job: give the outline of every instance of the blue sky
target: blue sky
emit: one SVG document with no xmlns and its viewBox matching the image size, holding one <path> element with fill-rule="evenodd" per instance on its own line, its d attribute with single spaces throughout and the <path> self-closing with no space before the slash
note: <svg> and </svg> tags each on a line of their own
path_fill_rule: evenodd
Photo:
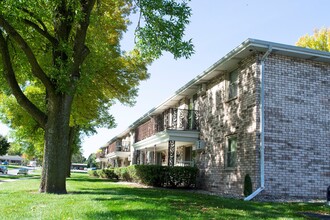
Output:
<svg viewBox="0 0 330 220">
<path fill-rule="evenodd" d="M 193 0 L 190 4 L 192 11 L 191 23 L 187 28 L 186 34 L 187 39 L 192 38 L 195 46 L 195 54 L 188 60 L 182 59 L 174 60 L 172 55 L 166 54 L 150 66 L 149 71 L 151 75 L 150 79 L 141 83 L 136 105 L 133 107 L 126 107 L 119 104 L 114 106 L 110 111 L 115 117 L 117 122 L 117 128 L 109 130 L 105 129 L 99 129 L 98 134 L 91 137 L 85 137 L 83 141 L 83 148 L 85 157 L 94 152 L 112 138 L 124 130 L 139 117 L 171 96 L 174 92 L 193 78 L 201 73 L 226 54 L 248 38 L 252 38 L 286 44 L 294 45 L 299 37 L 308 33 L 312 35 L 314 28 L 330 27 L 330 17 L 329 12 L 330 4 L 330 0 L 210 0 Z M 123 48 L 129 49 L 133 43 L 133 32 L 129 31 L 123 40 Z M 0 133 L 7 134 L 7 129 L 0 125 Z M 130 29 L 135 30 L 134 22 Z"/>
</svg>

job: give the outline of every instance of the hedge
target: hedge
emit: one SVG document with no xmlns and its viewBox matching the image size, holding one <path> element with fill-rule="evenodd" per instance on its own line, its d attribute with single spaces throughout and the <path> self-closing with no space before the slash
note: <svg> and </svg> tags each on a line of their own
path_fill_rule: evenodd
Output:
<svg viewBox="0 0 330 220">
<path fill-rule="evenodd" d="M 163 187 L 183 187 L 187 188 L 196 186 L 196 179 L 198 171 L 197 167 L 171 167 L 155 165 L 134 165 L 127 167 L 115 168 L 114 171 L 118 176 L 122 180 L 140 183 L 152 186 Z"/>
<path fill-rule="evenodd" d="M 91 176 L 103 178 L 110 179 L 118 179 L 118 175 L 115 174 L 114 169 L 102 169 L 100 170 L 92 170 L 88 171 L 88 174 Z"/>
<path fill-rule="evenodd" d="M 140 183 L 151 186 L 162 187 L 171 187 L 173 188 L 178 187 L 182 187 L 187 188 L 196 186 L 196 181 L 198 170 L 196 167 L 173 167 L 154 165 L 134 165 L 127 167 L 123 167 L 111 169 L 93 170 L 88 171 L 89 175 L 91 176 L 110 179 L 120 179 L 126 181 Z"/>
</svg>

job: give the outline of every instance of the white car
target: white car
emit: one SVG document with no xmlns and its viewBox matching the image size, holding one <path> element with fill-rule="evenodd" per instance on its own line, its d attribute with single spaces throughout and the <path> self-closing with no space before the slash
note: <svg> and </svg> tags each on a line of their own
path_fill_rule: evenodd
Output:
<svg viewBox="0 0 330 220">
<path fill-rule="evenodd" d="M 17 175 L 27 175 L 28 173 L 28 169 L 24 168 L 20 168 L 18 171 Z"/>
</svg>

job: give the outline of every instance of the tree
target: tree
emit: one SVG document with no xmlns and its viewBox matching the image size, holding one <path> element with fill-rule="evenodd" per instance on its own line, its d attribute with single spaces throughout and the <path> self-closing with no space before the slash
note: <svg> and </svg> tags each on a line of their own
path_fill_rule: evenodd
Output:
<svg viewBox="0 0 330 220">
<path fill-rule="evenodd" d="M 0 155 L 5 155 L 7 152 L 10 146 L 10 145 L 6 138 L 4 137 L 0 134 Z"/>
<path fill-rule="evenodd" d="M 324 28 L 320 29 L 315 29 L 313 35 L 309 35 L 307 34 L 299 38 L 298 42 L 295 44 L 298 46 L 305 47 L 318 50 L 330 52 L 330 29 L 328 28 Z"/>
<path fill-rule="evenodd" d="M 96 155 L 97 154 L 93 153 L 91 154 L 90 154 L 87 160 L 87 167 L 96 167 L 97 166 L 96 159 Z"/>
<path fill-rule="evenodd" d="M 80 150 L 78 151 L 72 155 L 72 163 L 84 163 L 86 162 L 86 158 L 85 158 Z"/>
<path fill-rule="evenodd" d="M 7 154 L 12 155 L 21 155 L 23 154 L 22 149 L 20 146 L 14 143 L 11 143 L 11 144 L 7 152 Z"/>
<path fill-rule="evenodd" d="M 27 131 L 32 131 L 43 137 L 44 147 L 42 176 L 39 191 L 50 193 L 66 193 L 66 169 L 69 165 L 75 139 L 80 131 L 93 132 L 99 126 L 114 127 L 114 119 L 107 111 L 116 100 L 125 104 L 132 105 L 137 94 L 137 87 L 141 81 L 148 78 L 147 67 L 153 60 L 161 56 L 164 50 L 173 54 L 175 58 L 188 57 L 194 52 L 191 40 L 183 41 L 185 26 L 189 23 L 190 9 L 187 4 L 188 0 L 135 0 L 105 0 L 101 1 L 91 0 L 37 0 L 33 1 L 23 0 L 0 1 L 0 52 L 1 56 L 0 69 L 4 74 L 0 79 L 0 94 L 9 104 L 11 99 L 15 98 L 16 105 L 20 105 L 19 114 L 27 124 L 11 118 L 7 121 L 26 137 L 33 136 Z M 130 52 L 120 51 L 120 40 L 129 23 L 129 14 L 134 11 L 138 12 L 140 18 L 136 30 L 136 47 Z M 7 120 L 10 116 L 12 112 L 7 112 Z"/>
</svg>

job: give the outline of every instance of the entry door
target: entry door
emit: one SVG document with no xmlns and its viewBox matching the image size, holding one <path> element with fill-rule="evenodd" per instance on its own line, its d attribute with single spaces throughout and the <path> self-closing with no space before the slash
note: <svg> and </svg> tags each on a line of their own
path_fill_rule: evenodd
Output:
<svg viewBox="0 0 330 220">
<path fill-rule="evenodd" d="M 156 165 L 162 165 L 162 153 L 160 152 L 156 152 Z"/>
<path fill-rule="evenodd" d="M 192 159 L 192 147 L 185 147 L 185 161 L 191 161 Z"/>
</svg>

